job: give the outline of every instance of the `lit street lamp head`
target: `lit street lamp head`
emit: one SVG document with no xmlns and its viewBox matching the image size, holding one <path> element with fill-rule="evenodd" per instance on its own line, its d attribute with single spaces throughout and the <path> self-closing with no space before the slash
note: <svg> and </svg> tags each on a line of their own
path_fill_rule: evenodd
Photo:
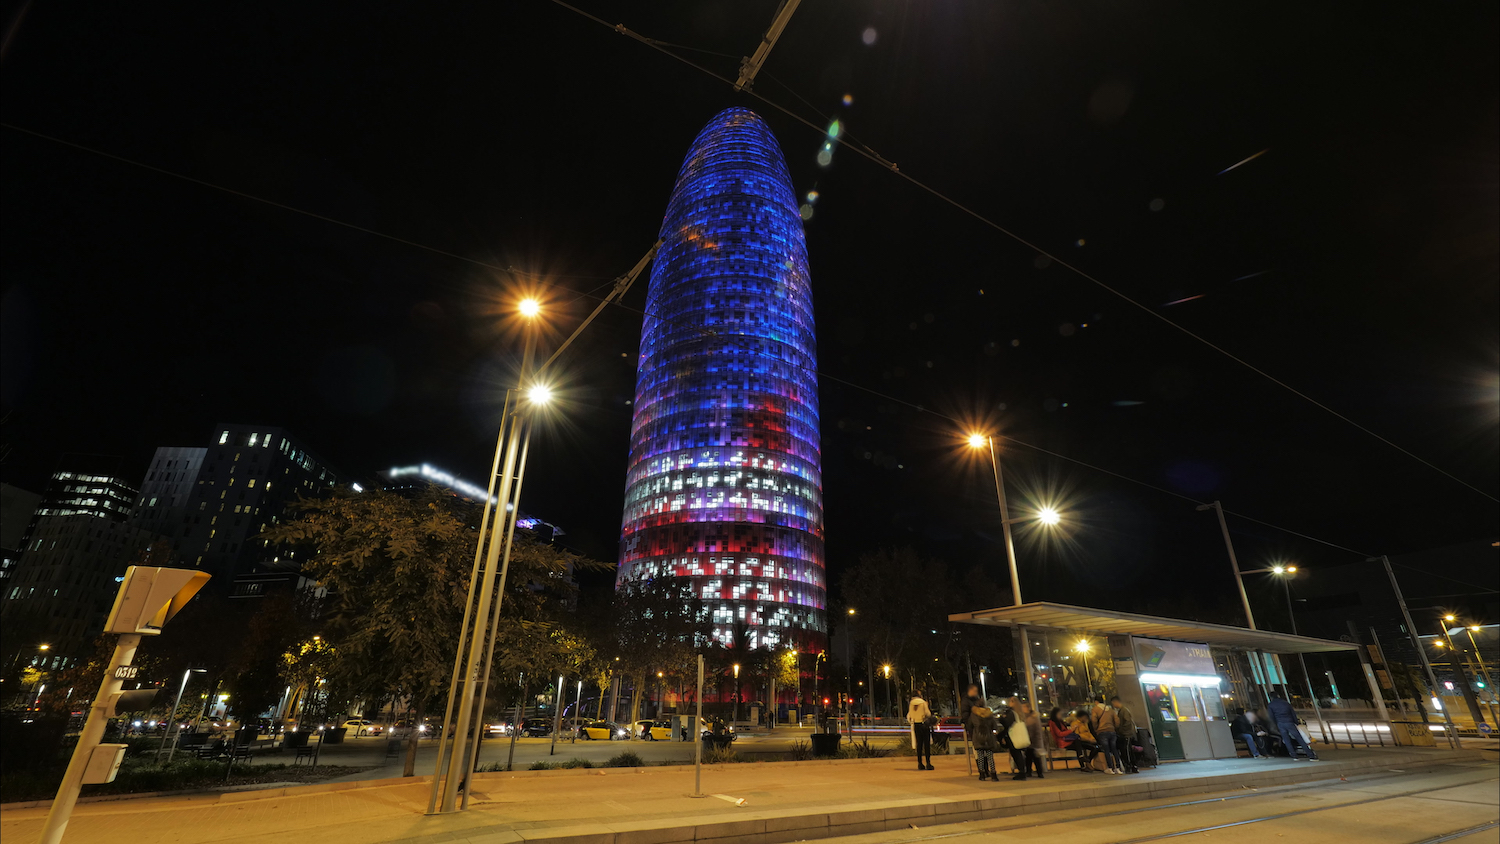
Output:
<svg viewBox="0 0 1500 844">
<path fill-rule="evenodd" d="M 969 446 L 976 449 L 985 447 L 988 443 L 988 438 L 980 433 L 970 434 L 967 441 Z"/>
<path fill-rule="evenodd" d="M 527 394 L 528 399 L 532 404 L 539 405 L 544 405 L 548 403 L 552 397 L 552 390 L 548 386 L 539 384 L 533 386 L 528 389 Z"/>
<path fill-rule="evenodd" d="M 540 303 L 534 299 L 527 298 L 522 300 L 518 306 L 518 310 L 521 315 L 528 318 L 535 318 L 540 312 Z"/>
<path fill-rule="evenodd" d="M 1044 507 L 1038 511 L 1038 519 L 1042 524 L 1052 526 L 1060 523 L 1060 515 L 1054 508 L 1048 507 Z"/>
<path fill-rule="evenodd" d="M 1279 575 L 1285 573 L 1286 569 L 1284 566 L 1278 564 L 1272 567 L 1272 572 Z"/>
<path fill-rule="evenodd" d="M 1088 653 L 1091 649 L 1091 644 L 1086 640 L 1081 640 L 1075 644 L 1074 650 L 1081 653 Z"/>
</svg>

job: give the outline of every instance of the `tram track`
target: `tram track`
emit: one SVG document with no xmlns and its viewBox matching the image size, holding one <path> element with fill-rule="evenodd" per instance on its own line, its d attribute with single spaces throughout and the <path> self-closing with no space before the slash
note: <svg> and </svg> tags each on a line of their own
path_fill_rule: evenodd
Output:
<svg viewBox="0 0 1500 844">
<path fill-rule="evenodd" d="M 1266 798 L 1289 794 L 1305 795 L 1310 789 L 1327 789 L 1345 785 L 1356 787 L 1394 779 L 1411 778 L 1411 774 L 1404 771 L 1347 780 L 1342 779 L 1271 787 L 1240 794 L 1232 794 L 1154 805 L 1072 815 L 1051 820 L 1020 822 L 918 837 L 902 837 L 901 844 L 942 840 L 1064 825 L 1085 821 L 1224 803 L 1247 799 Z M 1486 775 L 1428 787 L 1270 814 L 1257 817 L 1114 841 L 1112 844 L 1135 844 L 1246 827 L 1256 824 L 1415 796 L 1494 781 L 1500 778 L 1492 772 Z M 1437 844 L 1499 827 L 1500 819 L 1491 822 L 1422 839 L 1411 844 Z"/>
</svg>

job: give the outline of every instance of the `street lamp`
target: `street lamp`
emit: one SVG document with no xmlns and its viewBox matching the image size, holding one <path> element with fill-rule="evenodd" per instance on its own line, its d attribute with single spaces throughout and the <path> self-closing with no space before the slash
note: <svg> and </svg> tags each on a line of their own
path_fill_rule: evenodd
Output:
<svg viewBox="0 0 1500 844">
<path fill-rule="evenodd" d="M 1016 520 L 1010 518 L 1004 487 L 1002 470 L 993 436 L 977 433 L 969 434 L 967 442 L 971 449 L 987 449 L 991 460 L 994 477 L 1012 588 L 1013 605 L 1019 607 L 1023 604 L 1012 532 L 1012 525 Z M 1032 663 L 1030 653 L 1030 633 L 1023 626 L 1020 631 L 1027 689 L 1027 699 L 1035 712 L 1037 707 Z M 1060 523 L 1060 516 L 1053 507 L 1045 507 L 1036 516 L 1042 524 L 1052 526 Z"/>
<path fill-rule="evenodd" d="M 1466 666 L 1460 661 L 1462 649 L 1453 644 L 1448 624 L 1456 621 L 1456 616 L 1452 614 L 1447 614 L 1442 618 L 1446 623 L 1441 626 L 1441 634 L 1446 641 L 1453 673 L 1460 685 L 1460 691 L 1476 724 L 1485 723 L 1484 716 L 1465 670 Z M 1440 644 L 1444 639 L 1437 639 Z"/>
<path fill-rule="evenodd" d="M 735 680 L 733 698 L 733 711 L 731 724 L 731 728 L 738 723 L 738 706 L 740 698 L 740 691 L 739 676 L 741 666 L 737 663 L 732 666 L 733 674 Z"/>
<path fill-rule="evenodd" d="M 1079 653 L 1082 657 L 1084 665 L 1084 670 L 1088 697 L 1091 701 L 1094 694 L 1088 660 L 1088 656 L 1091 650 L 1091 644 L 1088 640 L 1084 639 L 1077 642 L 1074 647 L 1075 652 Z"/>
<path fill-rule="evenodd" d="M 1239 573 L 1242 592 L 1243 588 L 1242 574 L 1269 573 L 1279 577 L 1282 583 L 1289 617 L 1289 623 L 1292 635 L 1299 635 L 1296 624 L 1293 604 L 1290 594 L 1290 580 L 1299 571 L 1295 564 L 1276 563 L 1267 568 Z M 1308 695 L 1325 737 L 1330 734 L 1327 725 L 1322 717 L 1319 703 L 1311 683 L 1311 677 L 1306 666 L 1305 655 L 1299 651 L 1297 655 L 1306 682 Z"/>
<path fill-rule="evenodd" d="M 852 663 L 851 649 L 853 618 L 857 611 L 853 608 L 847 608 L 847 615 L 849 622 L 849 627 L 845 634 L 846 654 L 846 697 L 844 709 L 844 714 L 849 733 L 850 741 L 853 742 L 853 696 Z"/>
<path fill-rule="evenodd" d="M 165 749 L 168 738 L 173 733 L 173 728 L 177 726 L 177 713 L 180 706 L 185 688 L 192 673 L 206 673 L 206 669 L 198 668 L 188 668 L 184 673 L 175 701 L 169 716 L 170 720 L 165 728 L 162 743 L 158 750 L 157 757 L 159 761 L 162 749 Z M 167 761 L 169 764 L 175 752 L 176 743 L 174 741 L 172 749 L 169 753 Z"/>
<path fill-rule="evenodd" d="M 480 735 L 470 736 L 471 726 L 484 711 L 514 535 L 529 446 L 531 410 L 551 399 L 551 390 L 545 384 L 549 368 L 604 309 L 622 296 L 654 257 L 662 244 L 658 240 L 627 274 L 617 278 L 611 291 L 541 366 L 532 368 L 531 361 L 536 330 L 526 330 L 520 377 L 516 386 L 506 392 L 468 588 L 463 622 L 448 691 L 442 736 L 452 736 L 451 747 L 440 745 L 426 813 L 466 810 L 471 788 L 463 788 L 463 805 L 457 805 L 459 787 L 466 783 L 475 766 Z M 517 303 L 517 312 L 533 326 L 541 312 L 540 303 L 529 297 Z M 530 398 L 530 406 L 523 405 L 522 394 Z"/>
<path fill-rule="evenodd" d="M 891 706 L 893 697 L 892 690 L 889 684 L 891 667 L 889 664 L 885 664 L 881 667 L 886 681 L 885 688 L 887 696 L 887 712 L 891 712 L 892 706 Z"/>
<path fill-rule="evenodd" d="M 1490 706 L 1492 711 L 1492 717 L 1495 713 L 1495 690 L 1492 683 L 1487 666 L 1486 666 L 1473 634 L 1481 630 L 1481 625 L 1468 625 L 1465 629 L 1470 641 L 1480 672 L 1481 680 L 1484 685 L 1489 687 Z"/>
</svg>

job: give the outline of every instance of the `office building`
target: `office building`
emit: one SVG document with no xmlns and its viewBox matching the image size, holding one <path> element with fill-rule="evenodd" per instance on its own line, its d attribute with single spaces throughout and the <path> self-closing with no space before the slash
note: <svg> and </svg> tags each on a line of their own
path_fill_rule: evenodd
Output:
<svg viewBox="0 0 1500 844">
<path fill-rule="evenodd" d="M 9 577 L 19 557 L 25 534 L 34 514 L 42 499 L 42 495 L 5 483 L 0 483 L 0 586 Z M 0 596 L 5 591 L 0 588 Z"/>
<path fill-rule="evenodd" d="M 663 575 L 685 576 L 710 607 L 717 637 L 727 642 L 734 627 L 744 625 L 751 647 L 815 648 L 826 637 L 824 551 L 815 332 L 808 262 L 799 208 L 777 141 L 758 114 L 734 107 L 715 116 L 695 139 L 679 172 L 660 233 L 663 243 L 652 268 L 640 349 L 617 588 Z"/>
</svg>

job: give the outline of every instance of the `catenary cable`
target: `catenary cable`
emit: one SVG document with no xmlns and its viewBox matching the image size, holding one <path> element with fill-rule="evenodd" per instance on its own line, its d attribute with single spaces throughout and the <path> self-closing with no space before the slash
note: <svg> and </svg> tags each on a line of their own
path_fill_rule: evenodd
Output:
<svg viewBox="0 0 1500 844">
<path fill-rule="evenodd" d="M 1180 324 L 1163 314 L 966 205 L 904 172 L 893 162 L 881 156 L 864 143 L 844 144 L 857 154 L 885 169 L 925 192 L 959 210 L 1129 304 L 1320 409 L 1459 484 L 1497 503 L 1500 499 L 1385 437 L 1282 380 Z M 641 43 L 720 81 L 733 86 L 735 81 L 669 50 L 665 44 L 635 32 L 622 24 L 611 24 L 562 0 L 549 1 Z M 825 131 L 822 127 L 748 87 L 744 92 L 800 123 L 820 133 Z"/>
<path fill-rule="evenodd" d="M 238 190 L 8 123 L 0 123 L 1 127 L 121 163 L 287 211 L 506 274 L 514 278 L 530 275 L 513 269 L 438 248 Z M 1204 502 L 1133 477 L 1017 439 L 1003 434 L 1002 438 L 1028 449 L 1198 505 Z M 962 426 L 963 421 L 923 406 L 789 360 L 781 360 L 785 363 L 809 370 L 818 376 Z M 1226 513 L 1279 531 L 1350 553 L 1366 556 L 1370 554 L 1225 508 Z M 670 318 L 659 316 L 616 300 L 617 307 L 645 317 L 681 324 Z M 597 293 L 603 285 L 587 293 L 564 288 L 575 294 L 574 302 L 582 298 L 603 299 Z M 699 326 L 686 326 L 710 336 L 725 336 Z M 605 278 L 595 274 L 575 278 Z"/>
</svg>

